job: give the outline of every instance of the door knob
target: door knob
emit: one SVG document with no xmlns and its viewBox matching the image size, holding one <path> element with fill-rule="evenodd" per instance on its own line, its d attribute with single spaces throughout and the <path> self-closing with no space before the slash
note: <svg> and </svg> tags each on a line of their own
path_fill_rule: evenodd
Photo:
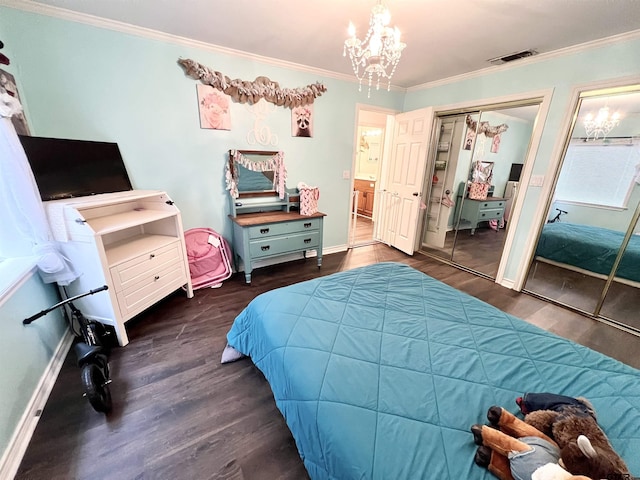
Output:
<svg viewBox="0 0 640 480">
<path fill-rule="evenodd" d="M 417 197 L 418 195 L 419 197 L 419 192 L 414 192 L 412 195 Z"/>
</svg>

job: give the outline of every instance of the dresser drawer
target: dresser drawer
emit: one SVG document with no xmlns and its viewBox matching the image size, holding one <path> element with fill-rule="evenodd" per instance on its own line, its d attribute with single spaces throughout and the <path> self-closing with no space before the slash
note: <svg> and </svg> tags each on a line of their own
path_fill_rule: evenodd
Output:
<svg viewBox="0 0 640 480">
<path fill-rule="evenodd" d="M 137 282 L 145 278 L 152 278 L 161 270 L 172 264 L 183 262 L 183 256 L 180 242 L 177 238 L 173 243 L 138 256 L 113 267 L 110 270 L 113 283 L 116 292 L 120 291 Z"/>
<path fill-rule="evenodd" d="M 319 231 L 312 231 L 310 232 L 271 238 L 267 238 L 250 242 L 250 255 L 255 259 L 263 257 L 285 253 L 295 251 L 300 251 L 317 248 L 319 245 Z"/>
<path fill-rule="evenodd" d="M 497 201 L 482 201 L 479 206 L 479 210 L 503 208 L 505 202 L 501 200 Z"/>
<path fill-rule="evenodd" d="M 180 260 L 158 269 L 151 273 L 138 278 L 136 282 L 130 284 L 123 290 L 116 294 L 121 315 L 126 319 L 130 318 L 158 301 L 187 282 L 184 263 Z"/>
<path fill-rule="evenodd" d="M 492 209 L 484 209 L 478 212 L 477 220 L 478 222 L 483 221 L 494 219 L 498 219 L 502 218 L 504 213 L 504 209 L 500 208 L 496 208 Z"/>
<path fill-rule="evenodd" d="M 249 237 L 251 240 L 256 239 L 292 233 L 302 232 L 311 230 L 315 230 L 319 229 L 320 219 L 316 218 L 312 218 L 293 222 L 284 222 L 274 223 L 249 227 Z"/>
</svg>

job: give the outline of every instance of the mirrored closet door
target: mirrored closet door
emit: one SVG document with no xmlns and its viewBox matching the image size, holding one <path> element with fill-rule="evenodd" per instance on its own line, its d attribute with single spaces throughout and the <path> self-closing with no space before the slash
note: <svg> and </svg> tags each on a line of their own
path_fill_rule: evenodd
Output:
<svg viewBox="0 0 640 480">
<path fill-rule="evenodd" d="M 640 200 L 640 85 L 635 85 L 581 93 L 577 105 L 547 213 L 529 270 L 524 290 L 589 315 L 603 319 L 640 335 L 640 231 L 638 224 Z"/>
<path fill-rule="evenodd" d="M 534 125 L 539 108 L 537 104 L 501 105 L 486 109 L 439 116 L 437 125 L 439 136 L 434 155 L 433 168 L 427 181 L 431 186 L 423 227 L 422 244 L 423 252 L 487 277 L 495 278 L 502 255 L 511 209 L 519 190 L 519 180 L 529 148 Z"/>
</svg>

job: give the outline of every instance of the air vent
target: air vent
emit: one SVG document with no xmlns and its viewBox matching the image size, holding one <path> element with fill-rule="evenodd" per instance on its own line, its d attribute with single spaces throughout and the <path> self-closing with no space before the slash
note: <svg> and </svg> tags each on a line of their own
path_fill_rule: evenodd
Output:
<svg viewBox="0 0 640 480">
<path fill-rule="evenodd" d="M 519 59 L 528 57 L 533 56 L 538 54 L 538 52 L 530 49 L 531 50 L 526 50 L 509 54 L 504 56 L 498 57 L 488 60 L 492 64 L 497 65 L 505 63 L 514 61 Z"/>
</svg>

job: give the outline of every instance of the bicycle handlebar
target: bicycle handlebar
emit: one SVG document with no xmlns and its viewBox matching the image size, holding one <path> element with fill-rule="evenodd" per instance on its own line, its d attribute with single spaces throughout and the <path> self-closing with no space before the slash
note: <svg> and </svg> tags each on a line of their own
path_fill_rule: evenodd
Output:
<svg viewBox="0 0 640 480">
<path fill-rule="evenodd" d="M 21 322 L 25 325 L 27 325 L 38 319 L 59 307 L 83 297 L 97 293 L 108 289 L 108 285 L 103 285 L 103 286 L 75 296 L 64 300 L 60 302 L 25 319 Z"/>
</svg>

